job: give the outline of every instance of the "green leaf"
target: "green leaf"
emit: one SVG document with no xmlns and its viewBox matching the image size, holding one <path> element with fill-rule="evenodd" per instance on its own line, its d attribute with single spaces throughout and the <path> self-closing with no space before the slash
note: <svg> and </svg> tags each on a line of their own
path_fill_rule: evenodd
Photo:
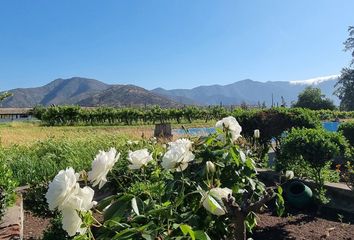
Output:
<svg viewBox="0 0 354 240">
<path fill-rule="evenodd" d="M 96 207 L 99 211 L 103 211 L 103 209 L 104 209 L 112 203 L 118 196 L 116 195 L 111 195 L 113 196 L 109 196 L 100 201 Z"/>
<path fill-rule="evenodd" d="M 195 239 L 198 240 L 211 240 L 211 239 L 206 232 L 199 230 L 195 231 L 194 230 L 195 235 Z"/>
<path fill-rule="evenodd" d="M 182 224 L 181 223 L 180 228 L 184 235 L 190 234 L 188 235 L 193 239 L 191 240 L 195 240 L 195 234 L 193 230 L 192 231 L 192 227 L 186 224 Z"/>
<path fill-rule="evenodd" d="M 230 153 L 232 158 L 237 166 L 241 165 L 240 164 L 240 160 L 237 149 L 236 150 L 233 146 L 230 150 Z M 237 151 L 237 155 L 236 153 Z"/>
<path fill-rule="evenodd" d="M 252 160 L 249 158 L 247 158 L 245 162 L 246 167 L 252 170 L 256 169 L 255 168 L 255 167 Z"/>
<path fill-rule="evenodd" d="M 283 191 L 282 187 L 280 186 L 279 185 L 277 189 L 279 194 L 282 195 Z"/>
<path fill-rule="evenodd" d="M 109 207 L 108 208 L 108 209 L 104 211 L 104 217 L 105 221 L 109 219 L 115 218 L 113 219 L 119 222 L 124 216 L 124 215 L 127 211 L 127 210 L 131 209 L 131 201 L 134 196 L 129 194 L 127 194 L 122 196 Z"/>
<path fill-rule="evenodd" d="M 144 238 L 146 240 L 153 240 L 154 239 L 153 236 L 152 236 L 148 234 L 142 234 L 142 238 Z"/>
<path fill-rule="evenodd" d="M 251 232 L 252 234 L 252 230 L 257 224 L 257 216 L 254 212 L 250 212 L 246 217 L 245 223 L 246 225 L 247 231 Z"/>
</svg>

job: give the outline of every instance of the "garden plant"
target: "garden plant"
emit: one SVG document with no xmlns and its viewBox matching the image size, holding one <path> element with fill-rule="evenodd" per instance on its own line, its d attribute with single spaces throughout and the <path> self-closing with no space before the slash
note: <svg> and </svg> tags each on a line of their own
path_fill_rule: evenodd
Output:
<svg viewBox="0 0 354 240">
<path fill-rule="evenodd" d="M 62 216 L 62 227 L 68 234 L 76 239 L 232 239 L 242 240 L 246 238 L 246 232 L 251 231 L 257 224 L 256 212 L 272 198 L 276 197 L 277 205 L 281 209 L 283 201 L 280 187 L 278 194 L 258 180 L 256 176 L 255 163 L 243 150 L 238 143 L 241 137 L 241 127 L 234 117 L 227 117 L 216 123 L 217 133 L 196 139 L 179 139 L 166 145 L 159 144 L 154 140 L 135 142 L 129 142 L 119 152 L 114 148 L 99 152 L 92 163 L 91 171 L 75 172 L 74 168 L 67 168 L 59 172 L 50 183 L 46 197 L 50 210 L 58 210 Z M 95 193 L 99 192 L 107 186 L 112 191 L 110 195 L 98 202 L 94 201 Z"/>
<path fill-rule="evenodd" d="M 335 164 L 334 160 L 336 159 L 343 162 L 350 158 L 350 149 L 347 141 L 340 133 L 328 132 L 323 129 L 308 129 L 304 128 L 302 129 L 293 129 L 282 139 L 281 152 L 276 167 L 278 171 L 289 169 L 294 170 L 295 174 L 299 176 L 310 177 L 315 181 L 316 187 L 315 196 L 320 203 L 325 203 L 329 200 L 325 196 L 324 184 L 325 178 L 325 173 L 329 171 L 331 165 Z M 332 171 L 332 174 L 327 175 L 332 175 L 336 171 Z"/>
</svg>

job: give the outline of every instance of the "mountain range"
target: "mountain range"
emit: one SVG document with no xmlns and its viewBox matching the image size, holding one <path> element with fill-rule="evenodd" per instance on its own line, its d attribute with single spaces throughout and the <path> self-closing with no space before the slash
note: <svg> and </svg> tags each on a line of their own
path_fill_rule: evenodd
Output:
<svg viewBox="0 0 354 240">
<path fill-rule="evenodd" d="M 299 81 L 277 81 L 259 82 L 248 79 L 239 81 L 228 85 L 219 85 L 201 86 L 191 89 L 182 89 L 166 90 L 162 88 L 157 88 L 151 91 L 153 92 L 168 97 L 179 103 L 194 103 L 200 105 L 216 105 L 220 104 L 227 105 L 238 105 L 244 102 L 248 104 L 254 105 L 265 102 L 266 106 L 271 106 L 272 101 L 274 105 L 281 105 L 282 97 L 289 107 L 292 102 L 297 100 L 297 95 L 308 86 L 312 86 L 320 88 L 323 94 L 327 97 L 333 100 L 337 106 L 339 103 L 339 99 L 333 95 L 334 87 L 335 84 L 338 80 L 339 75 L 331 75 L 333 76 L 315 78 Z"/>
<path fill-rule="evenodd" d="M 281 104 L 283 99 L 288 106 L 297 99 L 298 94 L 308 86 L 312 85 L 321 89 L 323 94 L 330 98 L 338 105 L 339 101 L 337 97 L 333 96 L 334 86 L 338 79 L 337 75 L 327 77 L 317 78 L 300 81 L 277 81 L 259 82 L 248 79 L 239 81 L 228 85 L 219 85 L 201 86 L 191 89 L 176 89 L 168 90 L 161 88 L 157 88 L 150 91 L 140 87 L 132 85 L 113 85 L 104 83 L 94 79 L 75 77 L 67 79 L 57 79 L 43 86 L 34 88 L 20 88 L 9 90 L 13 95 L 0 103 L 2 107 L 32 107 L 38 105 L 48 106 L 53 105 L 74 104 L 84 106 L 136 106 L 159 105 L 163 107 L 175 107 L 183 105 L 237 105 L 244 103 L 255 105 L 264 102 L 267 106 Z"/>
<path fill-rule="evenodd" d="M 140 87 L 132 85 L 112 85 L 106 84 L 97 80 L 77 77 L 67 79 L 57 79 L 42 87 L 30 88 L 20 88 L 9 90 L 8 92 L 12 93 L 12 96 L 5 99 L 0 106 L 5 107 L 33 107 L 39 105 L 45 106 L 56 105 L 70 105 L 72 104 L 84 106 L 134 106 L 157 105 L 164 107 L 174 107 L 180 105 L 166 97 L 157 94 Z"/>
</svg>

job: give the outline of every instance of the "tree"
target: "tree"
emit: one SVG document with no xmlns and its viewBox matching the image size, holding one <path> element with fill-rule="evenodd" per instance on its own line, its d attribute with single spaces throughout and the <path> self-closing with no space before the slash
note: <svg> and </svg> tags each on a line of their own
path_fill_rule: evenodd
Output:
<svg viewBox="0 0 354 240">
<path fill-rule="evenodd" d="M 0 96 L 0 101 L 1 101 L 8 97 L 12 96 L 12 93 L 4 92 L 6 93 L 1 93 Z"/>
<path fill-rule="evenodd" d="M 333 101 L 328 98 L 325 98 L 325 95 L 322 94 L 320 89 L 309 86 L 309 87 L 305 88 L 305 90 L 298 95 L 298 100 L 294 105 L 293 103 L 293 107 L 297 107 L 306 108 L 314 110 L 326 109 L 333 110 L 336 108 L 333 102 Z"/>
<path fill-rule="evenodd" d="M 342 110 L 349 111 L 353 111 L 354 109 L 354 69 L 346 68 L 344 68 L 341 73 L 341 75 L 338 81 L 335 85 L 335 90 L 334 94 L 337 95 L 340 100 L 341 100 L 340 105 L 340 109 Z"/>
<path fill-rule="evenodd" d="M 344 42 L 344 47 L 345 45 L 344 51 L 352 51 L 352 54 L 353 58 L 350 65 L 353 65 L 354 63 L 354 26 L 349 26 L 348 30 L 349 34 L 349 38 Z"/>
<path fill-rule="evenodd" d="M 354 69 L 350 68 L 343 68 L 341 74 L 341 75 L 338 81 L 335 85 L 335 89 L 334 94 L 337 95 L 340 100 L 341 100 L 340 107 L 341 110 L 351 111 L 354 110 Z M 345 49 L 343 50 L 348 51 L 353 51 L 352 54 L 353 58 L 350 65 L 351 67 L 354 63 L 354 28 L 352 25 L 348 30 L 349 34 L 349 38 L 344 42 Z"/>
</svg>

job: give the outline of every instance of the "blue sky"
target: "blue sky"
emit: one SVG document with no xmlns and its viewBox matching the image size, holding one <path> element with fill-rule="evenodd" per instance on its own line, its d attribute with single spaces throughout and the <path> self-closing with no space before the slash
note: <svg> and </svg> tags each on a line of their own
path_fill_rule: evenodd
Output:
<svg viewBox="0 0 354 240">
<path fill-rule="evenodd" d="M 0 90 L 7 90 L 12 88 L 41 86 L 57 78 L 66 78 L 74 76 L 94 78 L 107 83 L 135 84 L 150 89 L 157 87 L 172 88 L 189 88 L 200 85 L 219 84 L 226 84 L 248 78 L 259 81 L 279 81 L 298 80 L 337 74 L 350 63 L 350 53 L 344 52 L 342 43 L 348 36 L 347 29 L 349 25 L 354 25 L 354 0 L 298 0 L 294 1 L 274 0 L 232 0 L 139 0 L 37 0 L 33 1 L 17 0 L 0 0 Z"/>
</svg>

